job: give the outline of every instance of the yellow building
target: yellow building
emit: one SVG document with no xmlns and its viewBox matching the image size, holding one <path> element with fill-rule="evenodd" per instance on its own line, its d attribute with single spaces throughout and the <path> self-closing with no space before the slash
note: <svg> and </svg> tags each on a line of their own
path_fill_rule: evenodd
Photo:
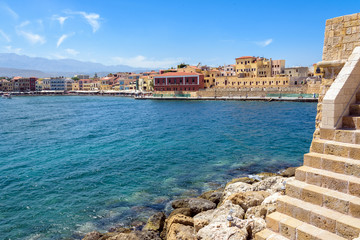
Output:
<svg viewBox="0 0 360 240">
<path fill-rule="evenodd" d="M 215 88 L 235 88 L 237 89 L 242 88 L 250 88 L 277 87 L 286 87 L 290 85 L 290 81 L 289 77 L 255 77 L 241 78 L 234 76 L 229 76 L 225 77 L 220 77 L 216 78 Z"/>
<path fill-rule="evenodd" d="M 80 90 L 79 87 L 79 83 L 78 82 L 74 82 L 73 84 L 72 82 L 72 91 L 76 91 Z"/>
<path fill-rule="evenodd" d="M 264 58 L 259 58 L 248 56 L 243 56 L 245 57 L 236 58 L 236 64 L 235 68 L 237 76 L 241 78 L 246 78 L 265 77 L 272 77 L 271 72 L 272 68 L 271 64 L 271 60 Z"/>
<path fill-rule="evenodd" d="M 190 65 L 187 66 L 182 68 L 178 68 L 177 71 L 178 72 L 194 73 L 200 73 L 202 72 L 201 69 L 195 66 L 188 66 Z"/>
<path fill-rule="evenodd" d="M 153 77 L 151 76 L 143 76 L 139 78 L 138 87 L 139 90 L 144 92 L 153 91 Z"/>
<path fill-rule="evenodd" d="M 323 68 L 318 66 L 317 64 L 313 64 L 313 72 L 314 76 L 318 76 L 322 78 L 323 76 L 324 78 L 325 70 Z"/>
<path fill-rule="evenodd" d="M 221 74 L 219 70 L 215 68 L 216 69 L 206 70 L 201 73 L 204 74 L 204 88 L 210 88 L 215 87 L 216 83 L 216 77 L 217 79 L 220 75 Z"/>
</svg>

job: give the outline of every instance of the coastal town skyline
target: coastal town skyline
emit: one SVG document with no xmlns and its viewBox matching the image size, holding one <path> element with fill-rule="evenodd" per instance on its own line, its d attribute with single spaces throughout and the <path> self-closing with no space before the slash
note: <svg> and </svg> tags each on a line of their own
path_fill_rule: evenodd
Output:
<svg viewBox="0 0 360 240">
<path fill-rule="evenodd" d="M 153 68 L 167 68 L 183 62 L 191 64 L 201 63 L 213 66 L 217 66 L 231 63 L 237 57 L 249 55 L 254 56 L 271 56 L 275 59 L 287 59 L 287 66 L 308 66 L 321 60 L 323 32 L 317 30 L 323 28 L 326 18 L 352 13 L 355 2 L 350 0 L 339 9 L 336 1 L 304 2 L 295 8 L 282 2 L 277 3 L 263 2 L 256 4 L 232 1 L 223 4 L 216 2 L 165 2 L 161 1 L 151 2 L 139 1 L 135 3 L 106 1 L 105 3 L 90 3 L 82 1 L 38 1 L 0 1 L 0 12 L 6 20 L 0 23 L 0 52 L 55 59 L 73 59 L 101 63 L 107 65 L 127 65 L 132 67 Z M 320 8 L 324 11 L 315 11 Z"/>
</svg>

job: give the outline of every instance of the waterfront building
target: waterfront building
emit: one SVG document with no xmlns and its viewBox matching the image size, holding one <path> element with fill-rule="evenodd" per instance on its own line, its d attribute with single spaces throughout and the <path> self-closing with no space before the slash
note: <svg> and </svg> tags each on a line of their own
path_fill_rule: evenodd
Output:
<svg viewBox="0 0 360 240">
<path fill-rule="evenodd" d="M 74 77 L 77 77 L 79 79 L 90 79 L 89 75 L 80 74 L 78 75 L 74 75 Z"/>
<path fill-rule="evenodd" d="M 178 68 L 177 71 L 177 72 L 182 73 L 182 72 L 189 73 L 201 73 L 202 71 L 202 69 L 197 66 L 192 66 L 188 65 L 182 68 Z"/>
<path fill-rule="evenodd" d="M 79 90 L 84 90 L 84 86 L 86 83 L 90 83 L 92 81 L 89 79 L 81 79 L 78 81 L 79 85 Z M 85 87 L 87 88 L 90 86 L 88 85 Z"/>
<path fill-rule="evenodd" d="M 13 84 L 13 91 L 20 92 L 24 92 L 35 91 L 36 89 L 36 82 L 37 78 L 33 77 L 27 78 L 18 77 L 14 77 L 11 81 Z"/>
<path fill-rule="evenodd" d="M 42 86 L 43 82 L 42 79 L 38 79 L 35 84 L 35 91 L 37 91 L 38 92 L 43 90 L 43 84 Z"/>
<path fill-rule="evenodd" d="M 235 65 L 224 65 L 224 66 L 220 72 L 221 74 L 221 76 L 236 76 Z"/>
<path fill-rule="evenodd" d="M 72 89 L 72 85 L 74 82 L 74 80 L 70 78 L 66 78 L 65 81 L 65 91 L 71 91 Z"/>
<path fill-rule="evenodd" d="M 44 78 L 42 81 L 42 90 L 50 90 L 50 78 Z"/>
<path fill-rule="evenodd" d="M 211 88 L 215 86 L 216 84 L 216 78 L 220 77 L 221 73 L 219 69 L 214 68 L 207 71 L 203 71 L 204 77 L 204 88 Z M 234 72 L 235 74 L 235 71 Z"/>
<path fill-rule="evenodd" d="M 50 90 L 53 91 L 65 91 L 65 78 L 63 77 L 56 77 L 54 78 L 50 78 L 49 85 L 50 83 Z"/>
<path fill-rule="evenodd" d="M 153 85 L 154 87 L 153 80 L 153 76 L 147 75 L 148 76 L 143 76 L 139 78 L 138 83 L 138 90 L 142 91 L 143 92 L 153 91 Z"/>
<path fill-rule="evenodd" d="M 0 91 L 7 92 L 12 92 L 13 90 L 13 84 L 12 82 L 5 79 L 1 79 L 0 82 Z"/>
<path fill-rule="evenodd" d="M 276 76 L 283 75 L 285 72 L 285 60 L 272 60 L 271 63 L 271 74 L 272 76 Z"/>
<path fill-rule="evenodd" d="M 256 88 L 277 87 L 286 87 L 290 85 L 290 78 L 286 76 L 278 77 L 254 77 L 240 78 L 236 76 L 231 76 L 233 77 L 220 77 L 216 78 L 215 88 L 229 88 L 233 89 L 250 88 Z"/>
<path fill-rule="evenodd" d="M 270 77 L 283 74 L 284 73 L 285 65 L 285 60 L 274 60 L 261 57 L 257 57 L 245 56 L 244 57 L 236 58 L 236 64 L 235 68 L 237 76 L 241 78 L 247 78 L 266 77 Z"/>
<path fill-rule="evenodd" d="M 285 75 L 291 77 L 308 77 L 309 69 L 308 67 L 292 67 L 290 68 L 285 68 Z"/>
<path fill-rule="evenodd" d="M 72 84 L 72 91 L 76 91 L 80 90 L 79 86 L 79 82 L 78 81 L 74 81 Z"/>
<path fill-rule="evenodd" d="M 197 91 L 200 89 L 204 88 L 204 75 L 202 74 L 197 73 L 177 72 L 170 72 L 166 73 L 154 76 L 154 90 L 157 91 Z"/>
<path fill-rule="evenodd" d="M 317 65 L 318 64 L 313 64 L 313 75 L 315 76 L 319 76 L 317 77 L 323 78 L 325 73 L 324 68 Z"/>
</svg>

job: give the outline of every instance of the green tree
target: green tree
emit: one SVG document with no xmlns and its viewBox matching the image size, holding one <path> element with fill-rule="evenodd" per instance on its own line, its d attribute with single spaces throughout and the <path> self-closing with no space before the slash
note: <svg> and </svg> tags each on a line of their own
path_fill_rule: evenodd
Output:
<svg viewBox="0 0 360 240">
<path fill-rule="evenodd" d="M 80 79 L 77 77 L 72 77 L 72 80 L 77 81 Z"/>
<path fill-rule="evenodd" d="M 182 63 L 178 65 L 177 68 L 184 68 L 188 66 L 189 64 Z"/>
</svg>

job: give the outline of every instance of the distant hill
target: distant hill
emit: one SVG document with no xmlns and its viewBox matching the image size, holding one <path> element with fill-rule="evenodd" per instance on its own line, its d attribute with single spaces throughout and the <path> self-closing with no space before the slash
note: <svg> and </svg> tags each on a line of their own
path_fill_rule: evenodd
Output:
<svg viewBox="0 0 360 240">
<path fill-rule="evenodd" d="M 92 76 L 94 73 L 98 73 L 99 76 L 107 74 L 105 73 L 124 72 L 133 72 L 146 71 L 149 69 L 134 68 L 129 66 L 123 65 L 106 66 L 102 64 L 98 63 L 86 62 L 79 61 L 72 59 L 67 59 L 55 60 L 44 58 L 36 57 L 32 57 L 10 53 L 0 53 L 0 76 L 22 76 L 26 77 L 30 76 L 39 77 L 64 76 L 68 77 L 77 74 L 88 74 Z"/>
</svg>

